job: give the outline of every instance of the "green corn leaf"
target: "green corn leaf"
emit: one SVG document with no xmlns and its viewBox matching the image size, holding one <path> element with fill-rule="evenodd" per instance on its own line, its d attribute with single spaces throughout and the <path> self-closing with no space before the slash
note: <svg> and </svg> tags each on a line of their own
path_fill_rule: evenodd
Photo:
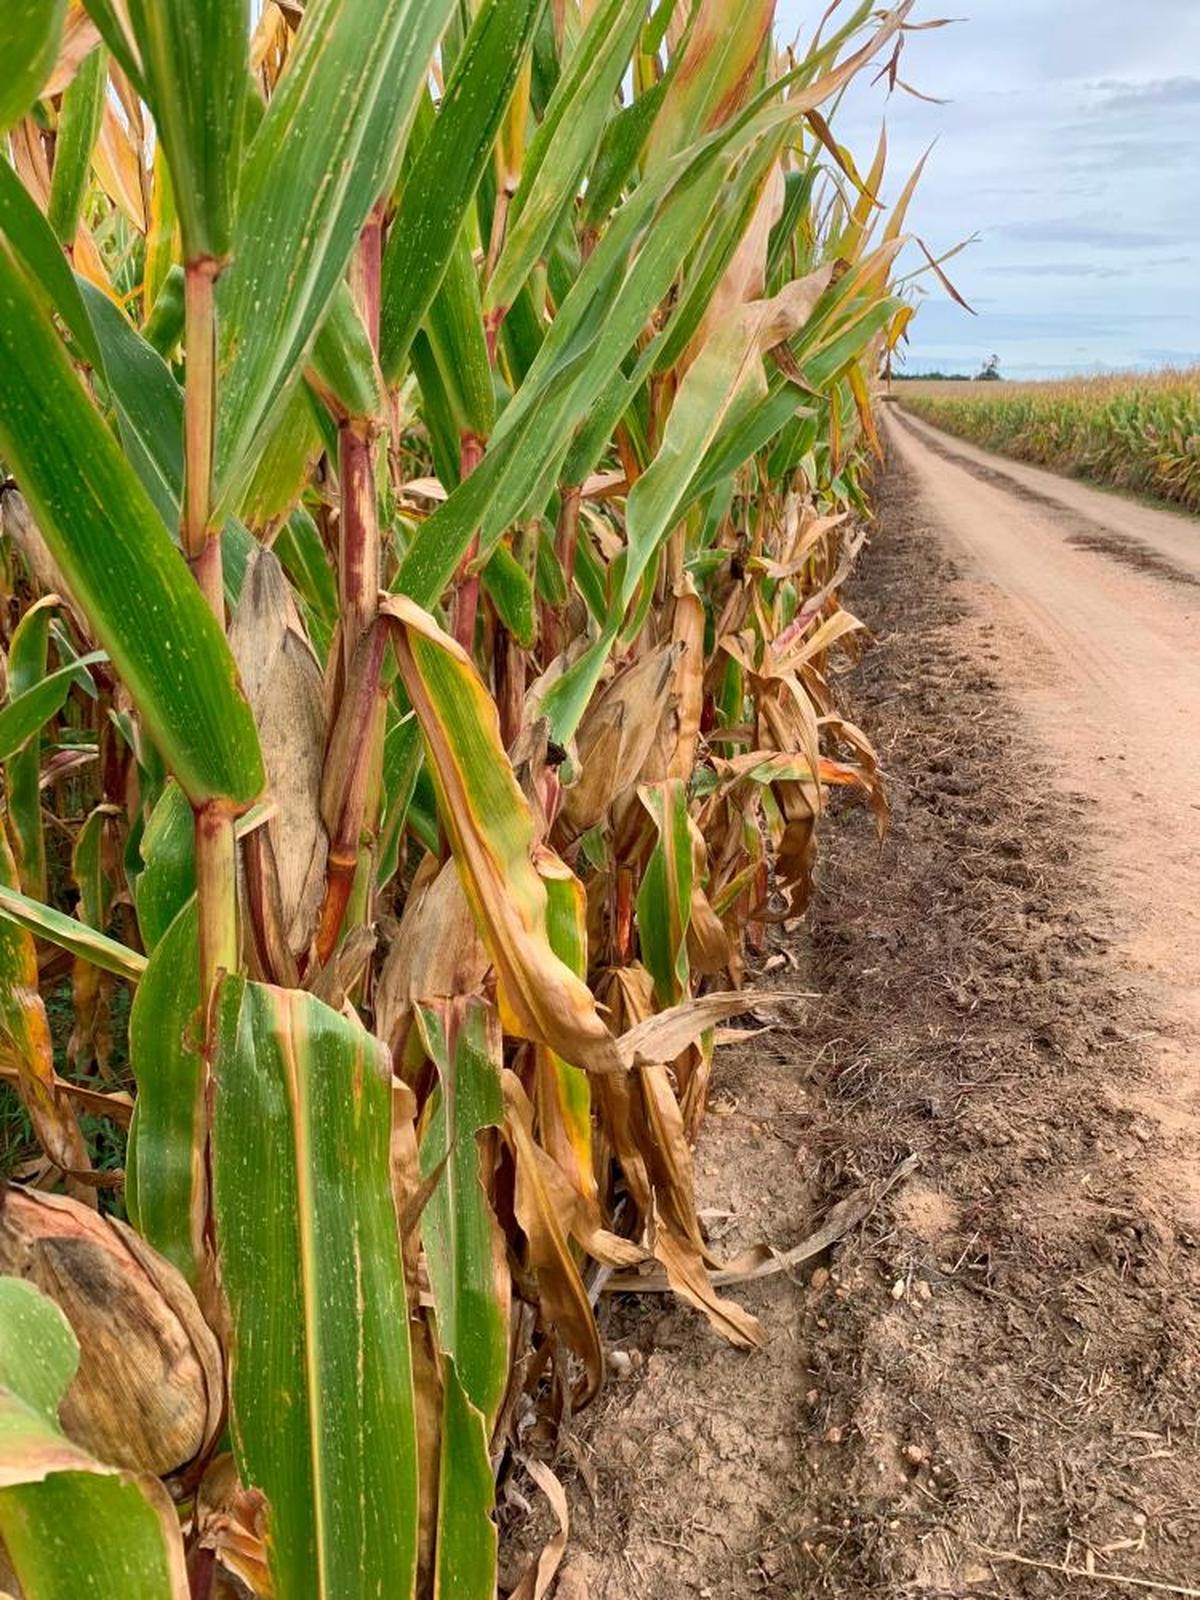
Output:
<svg viewBox="0 0 1200 1600">
<path fill-rule="evenodd" d="M 63 96 L 55 143 L 54 163 L 47 215 L 50 225 L 64 244 L 70 245 L 74 240 L 88 183 L 92 153 L 99 133 L 108 79 L 108 51 L 98 46 L 85 59 Z"/>
<path fill-rule="evenodd" d="M 318 529 L 310 514 L 302 506 L 295 509 L 278 533 L 273 547 L 295 589 L 303 601 L 310 635 L 315 646 L 323 659 L 338 616 L 337 588 L 334 570 Z"/>
<path fill-rule="evenodd" d="M 422 1216 L 421 1228 L 438 1315 L 438 1341 L 456 1365 L 467 1395 L 490 1427 L 503 1397 L 506 1380 L 508 1278 L 504 1247 L 485 1193 L 477 1135 L 485 1128 L 499 1127 L 503 1120 L 503 1101 L 500 1088 L 501 1038 L 495 1015 L 481 998 L 466 996 L 437 1007 L 419 1004 L 417 1013 L 425 1048 L 440 1073 L 441 1089 L 422 1139 L 421 1161 L 423 1176 L 442 1171 Z"/>
<path fill-rule="evenodd" d="M 689 969 L 687 939 L 693 884 L 693 862 L 685 783 L 679 780 L 668 780 L 661 784 L 639 788 L 639 796 L 655 824 L 658 836 L 639 889 L 636 904 L 638 932 L 643 959 L 654 981 L 656 999 L 662 1008 L 677 1004 L 687 992 Z"/>
<path fill-rule="evenodd" d="M 586 225 L 598 228 L 618 202 L 623 188 L 634 174 L 635 166 L 666 92 L 670 80 L 665 77 L 609 121 L 605 128 L 589 179 L 583 207 L 583 219 Z"/>
<path fill-rule="evenodd" d="M 435 474 L 444 485 L 457 485 L 461 479 L 461 437 L 454 405 L 446 386 L 444 369 L 434 353 L 426 331 L 422 328 L 414 337 L 410 350 L 410 365 L 420 390 L 421 415 L 429 434 L 431 456 Z"/>
<path fill-rule="evenodd" d="M 547 246 L 591 164 L 645 14 L 644 0 L 602 0 L 565 66 L 526 155 L 520 186 L 512 203 L 502 252 L 486 291 L 485 308 L 490 314 L 509 307 Z"/>
<path fill-rule="evenodd" d="M 21 1278 L 0 1275 L 0 1389 L 27 1405 L 37 1416 L 54 1427 L 58 1425 L 59 1404 L 77 1373 L 80 1351 L 74 1334 L 63 1312 L 32 1284 Z"/>
<path fill-rule="evenodd" d="M 86 360 L 103 374 L 103 358 L 79 288 L 58 238 L 44 216 L 7 161 L 0 159 L 0 229 L 23 267 L 30 286 L 62 319 Z"/>
<path fill-rule="evenodd" d="M 394 173 L 435 46 L 452 8 L 453 0 L 316 0 L 308 6 L 286 70 L 247 152 L 241 171 L 234 262 L 218 283 L 218 318 L 222 377 L 216 464 L 218 492 L 236 494 L 238 476 L 253 466 L 255 442 L 264 421 L 298 373 L 368 215 Z"/>
<path fill-rule="evenodd" d="M 0 59 L 4 65 L 0 77 L 0 136 L 31 109 L 56 60 L 66 13 L 66 0 L 6 0 L 0 23 Z"/>
<path fill-rule="evenodd" d="M 79 668 L 106 659 L 103 652 L 93 652 L 45 676 L 10 702 L 0 713 L 0 761 L 6 761 L 32 738 L 61 708 L 72 685 L 76 682 Z"/>
<path fill-rule="evenodd" d="M 119 1595 L 124 1600 L 187 1600 L 189 1592 L 179 1520 L 165 1491 L 156 1479 L 107 1467 L 67 1440 L 58 1426 L 58 1407 L 78 1368 L 79 1352 L 75 1336 L 62 1310 L 25 1279 L 0 1277 L 0 1523 L 0 1534 L 26 1600 L 100 1600 Z"/>
<path fill-rule="evenodd" d="M 156 803 L 141 838 L 139 849 L 143 866 L 136 879 L 135 901 L 142 942 L 147 950 L 153 950 L 195 891 L 194 823 L 191 808 L 178 784 L 168 780 Z"/>
<path fill-rule="evenodd" d="M 483 585 L 502 623 L 523 647 L 532 648 L 535 637 L 534 596 L 532 579 L 504 544 L 497 546 L 482 572 Z"/>
<path fill-rule="evenodd" d="M 179 385 L 163 357 L 134 327 L 109 295 L 80 277 L 77 281 L 102 357 L 102 367 L 126 456 L 153 502 L 166 528 L 174 535 L 178 527 L 183 474 L 183 396 Z"/>
<path fill-rule="evenodd" d="M 249 0 L 127 0 L 128 14 L 142 65 L 141 87 L 154 115 L 156 132 L 167 156 L 186 260 L 224 259 L 231 251 L 240 154 L 249 77 Z"/>
<path fill-rule="evenodd" d="M 241 1482 L 266 1494 L 270 1507 L 268 1551 L 276 1593 L 287 1600 L 358 1600 L 412 1597 L 416 1571 L 418 1508 L 416 1433 L 405 1285 L 390 1179 L 391 1073 L 387 1051 L 358 1025 L 311 996 L 227 977 L 216 1002 L 213 1170 L 221 1278 L 229 1306 L 233 1365 L 232 1428 Z M 146 1175 L 139 1170 L 139 1198 L 144 1208 Z"/>
<path fill-rule="evenodd" d="M 395 586 L 424 605 L 434 604 L 477 530 L 485 552 L 514 520 L 542 510 L 532 499 L 540 484 L 548 492 L 574 431 L 617 372 L 668 288 L 703 224 L 722 181 L 722 169 L 714 161 L 670 163 L 656 179 L 640 185 L 615 216 L 555 318 L 521 386 L 499 420 L 488 451 L 479 467 L 421 527 L 402 563 Z"/>
<path fill-rule="evenodd" d="M 723 428 L 735 428 L 770 391 L 763 358 L 768 348 L 787 341 L 811 315 L 828 283 L 832 270 L 826 266 L 806 279 L 789 284 L 774 300 L 750 302 L 716 327 L 686 374 L 670 414 L 659 453 L 631 491 L 626 505 L 629 558 L 623 581 L 623 597 L 627 604 L 662 542 L 681 513 L 697 465 Z"/>
<path fill-rule="evenodd" d="M 437 1315 L 437 1337 L 446 1358 L 436 1557 L 438 1593 L 467 1600 L 491 1600 L 496 1588 L 497 1536 L 493 1520 L 494 1486 L 489 1457 L 490 1434 L 506 1388 L 510 1286 L 504 1241 L 486 1195 L 478 1134 L 503 1123 L 504 1107 L 500 1084 L 502 1042 L 497 1018 L 481 998 L 467 996 L 435 1006 L 418 1005 L 417 1018 L 425 1048 L 438 1069 L 441 1086 L 421 1144 L 422 1175 L 441 1172 L 422 1217 L 422 1236 Z"/>
<path fill-rule="evenodd" d="M 269 438 L 249 479 L 238 509 L 239 518 L 250 527 L 262 529 L 275 524 L 293 510 L 305 487 L 312 466 L 322 452 L 321 429 L 316 416 L 319 404 L 307 382 L 294 388 L 268 423 Z"/>
<path fill-rule="evenodd" d="M 125 19 L 126 8 L 122 0 L 84 0 L 84 7 L 95 24 L 104 41 L 138 93 L 146 98 L 141 67 L 134 42 L 128 30 Z"/>
<path fill-rule="evenodd" d="M 436 1559 L 436 1594 L 460 1600 L 491 1600 L 497 1592 L 497 1533 L 492 1517 L 495 1495 L 494 1480 L 482 1416 L 469 1398 L 455 1362 L 446 1363 L 440 1438 Z"/>
<path fill-rule="evenodd" d="M 139 1086 L 136 1140 L 138 1227 L 145 1239 L 176 1266 L 193 1287 L 198 1283 L 204 1248 L 203 1230 L 207 1211 L 205 1083 L 204 1063 L 199 1051 L 200 1005 L 198 915 L 194 896 L 180 911 L 155 945 L 134 997 L 129 1026 L 130 1060 Z"/>
<path fill-rule="evenodd" d="M 465 236 L 461 236 L 453 249 L 442 283 L 430 307 L 424 328 L 460 440 L 466 434 L 482 442 L 491 433 L 495 414 L 495 387 L 486 343 L 477 277 Z"/>
<path fill-rule="evenodd" d="M 167 270 L 149 313 L 142 327 L 141 333 L 146 342 L 166 359 L 181 341 L 185 326 L 185 275 L 182 267 L 173 263 Z"/>
<path fill-rule="evenodd" d="M 139 333 L 110 298 L 81 277 L 77 283 L 98 347 L 100 364 L 108 385 L 126 455 L 158 511 L 173 542 L 178 543 L 179 510 L 183 481 L 183 393 L 166 361 L 144 335 Z M 255 541 L 244 526 L 231 517 L 222 529 L 222 552 L 226 600 L 231 609 L 237 604 L 246 561 Z"/>
<path fill-rule="evenodd" d="M 397 717 L 394 708 L 389 707 L 390 722 L 386 732 L 384 750 L 384 819 L 380 834 L 376 868 L 377 886 L 382 890 L 399 869 L 400 850 L 414 792 L 421 771 L 422 749 L 419 727 L 414 716 Z"/>
<path fill-rule="evenodd" d="M 379 369 L 368 333 L 348 284 L 343 280 L 337 285 L 327 314 L 317 336 L 312 355 L 312 366 L 323 388 L 336 402 L 341 413 L 352 418 L 368 418 L 381 414 L 386 402 Z"/>
<path fill-rule="evenodd" d="M 390 230 L 383 271 L 381 337 L 381 364 L 390 383 L 399 377 L 414 336 L 434 298 L 487 163 L 540 18 L 546 8 L 546 0 L 485 0 L 455 61 L 436 116 L 428 118 L 418 150 L 405 175 L 397 210 Z"/>
<path fill-rule="evenodd" d="M 117 812 L 116 807 L 103 803 L 92 810 L 77 834 L 71 857 L 72 876 L 79 893 L 77 912 L 79 920 L 95 930 L 102 930 L 107 922 L 112 898 L 105 871 L 104 852 L 105 835 L 111 819 Z"/>
<path fill-rule="evenodd" d="M 0 921 L 9 922 L 47 940 L 102 969 L 136 984 L 147 966 L 145 957 L 72 917 L 21 894 L 14 888 L 0 884 Z"/>
<path fill-rule="evenodd" d="M 0 362 L 6 377 L 0 388 L 0 446 L 37 518 L 41 531 L 71 590 L 129 690 L 140 713 L 194 805 L 218 796 L 243 807 L 255 800 L 265 781 L 256 733 L 226 641 L 151 502 L 83 390 L 56 335 L 45 320 L 9 251 L 0 247 Z"/>
<path fill-rule="evenodd" d="M 608 622 L 596 638 L 549 688 L 541 704 L 541 713 L 547 720 L 551 737 L 561 744 L 568 742 L 573 735 L 598 685 L 617 636 L 619 621 L 619 610 Z"/>
</svg>

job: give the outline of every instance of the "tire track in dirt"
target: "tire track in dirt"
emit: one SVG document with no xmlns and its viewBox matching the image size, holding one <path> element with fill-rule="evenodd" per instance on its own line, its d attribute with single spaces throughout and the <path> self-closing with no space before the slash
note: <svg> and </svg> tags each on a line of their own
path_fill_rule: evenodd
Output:
<svg viewBox="0 0 1200 1600">
<path fill-rule="evenodd" d="M 840 804 L 824 834 L 820 889 L 808 929 L 781 950 L 787 984 L 822 992 L 810 1011 L 718 1057 L 716 1104 L 697 1151 L 698 1188 L 719 1250 L 764 1237 L 783 1249 L 805 1235 L 832 1202 L 917 1152 L 920 1172 L 815 1269 L 743 1292 L 772 1340 L 763 1355 L 726 1350 L 692 1314 L 666 1300 L 621 1299 L 607 1307 L 606 1332 L 622 1370 L 593 1415 L 582 1418 L 559 1463 L 571 1497 L 575 1541 L 563 1587 L 572 1600 L 926 1597 L 1090 1597 L 1114 1590 L 1098 1573 L 1185 1585 L 1200 1576 L 1200 1194 L 1178 1179 L 1196 1164 L 1195 1130 L 1164 1099 L 1163 1062 L 1190 1059 L 1189 1016 L 1164 972 L 1149 965 L 1130 891 L 1168 870 L 1172 842 L 1149 837 L 1149 866 L 1125 880 L 1107 855 L 1109 832 L 1148 828 L 1152 772 L 1119 777 L 1120 818 L 1106 814 L 1110 790 L 1062 758 L 1033 704 L 1039 674 L 1062 677 L 1065 641 L 1036 610 L 1006 619 L 897 448 L 881 494 L 879 527 L 847 602 L 879 639 L 852 680 L 854 711 L 877 742 L 890 777 L 895 826 L 879 853 L 866 815 Z M 1074 560 L 1132 576 L 1094 552 L 1071 549 Z"/>
</svg>

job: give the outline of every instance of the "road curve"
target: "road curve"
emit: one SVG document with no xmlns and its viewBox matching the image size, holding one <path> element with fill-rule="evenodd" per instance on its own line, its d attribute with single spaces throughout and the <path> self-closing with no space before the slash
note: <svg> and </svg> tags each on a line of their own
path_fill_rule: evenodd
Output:
<svg viewBox="0 0 1200 1600">
<path fill-rule="evenodd" d="M 1089 855 L 1113 909 L 1118 954 L 1164 1024 L 1146 1040 L 1158 1063 L 1155 1092 L 1137 1091 L 1137 1106 L 1186 1138 L 1200 1158 L 1200 519 L 1167 513 L 998 457 L 947 436 L 891 405 L 885 423 L 888 443 L 915 483 L 930 528 L 957 564 L 995 670 L 1023 713 L 1034 753 L 1042 756 L 1061 788 L 1092 798 Z M 1175 1179 L 1178 1199 L 1200 1219 L 1200 1159 Z"/>
</svg>

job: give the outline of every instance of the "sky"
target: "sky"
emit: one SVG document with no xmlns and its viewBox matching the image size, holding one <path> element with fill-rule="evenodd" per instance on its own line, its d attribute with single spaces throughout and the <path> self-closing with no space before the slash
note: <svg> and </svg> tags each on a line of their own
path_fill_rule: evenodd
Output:
<svg viewBox="0 0 1200 1600">
<path fill-rule="evenodd" d="M 834 125 L 864 171 L 870 163 L 882 118 L 886 118 L 890 158 L 885 197 L 894 196 L 925 149 L 935 141 L 908 224 L 937 255 L 973 233 L 980 238 L 946 267 L 955 284 L 977 313 L 973 318 L 947 298 L 931 279 L 912 328 L 906 370 L 973 373 L 994 352 L 1004 376 L 1033 378 L 1089 371 L 1200 363 L 1200 0 L 919 0 L 910 20 L 961 17 L 953 26 L 908 35 L 899 74 L 919 91 L 948 101 L 938 106 L 860 79 L 840 108 Z M 810 34 L 826 0 L 779 0 L 780 39 Z"/>
</svg>

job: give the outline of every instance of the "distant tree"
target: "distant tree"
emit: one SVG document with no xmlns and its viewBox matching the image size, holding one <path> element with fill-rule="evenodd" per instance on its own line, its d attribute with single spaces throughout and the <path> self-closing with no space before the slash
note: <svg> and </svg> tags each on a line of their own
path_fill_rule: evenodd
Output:
<svg viewBox="0 0 1200 1600">
<path fill-rule="evenodd" d="M 1002 376 L 999 369 L 1000 359 L 998 355 L 994 353 L 985 360 L 977 376 L 977 381 L 1000 381 Z"/>
</svg>

